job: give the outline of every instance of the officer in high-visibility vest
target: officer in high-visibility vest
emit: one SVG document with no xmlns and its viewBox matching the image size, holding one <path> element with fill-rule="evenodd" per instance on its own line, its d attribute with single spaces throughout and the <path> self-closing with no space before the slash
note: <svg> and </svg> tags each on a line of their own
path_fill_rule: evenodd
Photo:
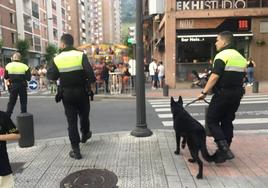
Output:
<svg viewBox="0 0 268 188">
<path fill-rule="evenodd" d="M 56 80 L 60 79 L 59 91 L 56 96 L 56 102 L 58 102 L 62 99 L 68 124 L 68 131 L 69 137 L 71 144 L 72 149 L 69 154 L 72 158 L 76 159 L 80 159 L 82 158 L 79 145 L 80 141 L 84 144 L 90 138 L 92 134 L 90 130 L 90 123 L 89 119 L 90 105 L 89 97 L 90 89 L 90 84 L 96 80 L 93 70 L 88 60 L 87 56 L 83 52 L 76 50 L 73 46 L 74 41 L 72 35 L 68 34 L 63 34 L 61 38 L 60 43 L 61 53 L 55 57 L 50 67 L 48 68 L 47 75 L 50 80 Z M 81 141 L 80 138 L 77 122 L 79 115 L 80 121 L 80 129 L 82 134 Z"/>
<path fill-rule="evenodd" d="M 21 113 L 26 113 L 27 111 L 27 81 L 29 81 L 31 77 L 31 75 L 29 67 L 25 64 L 21 62 L 21 54 L 17 52 L 15 52 L 12 57 L 12 62 L 8 63 L 5 68 L 5 74 L 4 78 L 7 80 L 9 93 L 10 91 L 9 101 L 7 105 L 7 115 L 10 117 L 13 112 L 14 107 L 16 103 L 18 96 L 20 97 L 21 111 Z"/>
<path fill-rule="evenodd" d="M 215 163 L 222 163 L 235 157 L 230 148 L 232 142 L 233 134 L 233 123 L 232 123 L 235 118 L 235 113 L 238 109 L 241 99 L 245 92 L 243 85 L 244 79 L 245 78 L 247 61 L 233 46 L 234 42 L 234 38 L 232 33 L 228 31 L 225 31 L 218 34 L 215 45 L 217 50 L 219 53 L 215 56 L 213 64 L 212 73 L 205 87 L 201 93 L 198 97 L 200 99 L 204 99 L 208 93 L 212 90 L 214 95 L 213 95 L 207 111 L 207 124 L 210 131 L 218 147 L 214 155 L 214 159 Z"/>
</svg>

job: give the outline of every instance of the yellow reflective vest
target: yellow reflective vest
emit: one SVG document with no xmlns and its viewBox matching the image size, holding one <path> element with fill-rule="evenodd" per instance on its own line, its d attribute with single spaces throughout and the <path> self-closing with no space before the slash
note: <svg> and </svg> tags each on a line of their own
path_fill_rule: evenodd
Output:
<svg viewBox="0 0 268 188">
<path fill-rule="evenodd" d="M 215 56 L 214 60 L 218 59 L 222 60 L 225 64 L 225 69 L 224 71 L 244 72 L 246 72 L 245 71 L 247 64 L 247 60 L 237 51 L 233 49 L 226 49 L 220 52 Z"/>
<path fill-rule="evenodd" d="M 83 52 L 78 51 L 74 50 L 70 50 L 72 51 L 65 51 L 61 53 L 57 56 L 54 58 L 54 62 L 60 73 L 73 72 L 71 71 L 83 70 L 82 61 L 83 56 Z"/>
<path fill-rule="evenodd" d="M 11 62 L 7 64 L 5 68 L 9 75 L 25 75 L 26 71 L 30 68 L 28 66 L 23 63 L 19 62 Z"/>
</svg>

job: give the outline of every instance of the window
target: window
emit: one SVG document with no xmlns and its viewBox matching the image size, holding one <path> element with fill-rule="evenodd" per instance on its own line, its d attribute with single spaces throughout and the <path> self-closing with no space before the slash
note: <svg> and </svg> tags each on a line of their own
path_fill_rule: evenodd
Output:
<svg viewBox="0 0 268 188">
<path fill-rule="evenodd" d="M 52 9 L 56 11 L 56 2 L 53 0 L 52 3 Z"/>
<path fill-rule="evenodd" d="M 260 33 L 268 33 L 268 20 L 266 21 L 261 21 L 260 24 Z"/>
<path fill-rule="evenodd" d="M 260 1 L 258 0 L 247 0 L 247 7 L 250 8 L 259 8 L 260 6 Z"/>
<path fill-rule="evenodd" d="M 43 13 L 43 21 L 46 21 L 47 19 L 47 14 L 45 13 Z"/>
<path fill-rule="evenodd" d="M 58 31 L 55 29 L 53 29 L 53 35 L 55 40 L 59 39 L 58 38 Z"/>
<path fill-rule="evenodd" d="M 40 28 L 40 26 L 38 22 L 33 22 L 33 25 L 34 29 L 39 30 Z"/>
<path fill-rule="evenodd" d="M 15 33 L 11 33 L 11 39 L 13 45 L 14 43 L 15 45 L 16 41 Z"/>
<path fill-rule="evenodd" d="M 262 7 L 268 7 L 268 1 L 266 0 L 262 0 Z"/>
<path fill-rule="evenodd" d="M 12 24 L 16 23 L 15 22 L 14 14 L 12 13 L 10 13 L 10 23 Z"/>
<path fill-rule="evenodd" d="M 33 2 L 32 3 L 32 14 L 35 18 L 39 19 L 39 7 L 37 3 Z"/>
</svg>

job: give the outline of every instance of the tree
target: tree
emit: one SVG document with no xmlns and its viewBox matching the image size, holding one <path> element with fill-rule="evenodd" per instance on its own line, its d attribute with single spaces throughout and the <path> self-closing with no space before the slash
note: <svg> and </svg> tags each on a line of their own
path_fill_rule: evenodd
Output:
<svg viewBox="0 0 268 188">
<path fill-rule="evenodd" d="M 54 58 L 56 53 L 57 53 L 58 49 L 54 44 L 48 44 L 47 48 L 46 46 L 46 51 L 45 58 L 47 62 L 47 63 L 51 63 L 53 59 Z"/>
<path fill-rule="evenodd" d="M 30 47 L 29 41 L 27 40 L 25 40 L 19 39 L 16 45 L 16 47 L 18 50 L 18 51 L 21 55 L 21 60 L 24 64 L 28 64 L 28 51 Z"/>
<path fill-rule="evenodd" d="M 0 40 L 0 50 L 2 50 L 3 44 L 3 40 L 1 38 Z"/>
</svg>

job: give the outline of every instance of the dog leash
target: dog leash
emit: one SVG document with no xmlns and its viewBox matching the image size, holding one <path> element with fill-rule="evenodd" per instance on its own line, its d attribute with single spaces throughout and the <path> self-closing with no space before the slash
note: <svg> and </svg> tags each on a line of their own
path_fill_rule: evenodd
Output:
<svg viewBox="0 0 268 188">
<path fill-rule="evenodd" d="M 192 104 L 195 103 L 195 102 L 200 100 L 201 99 L 196 99 L 186 104 L 185 107 L 187 107 Z M 208 104 L 210 103 L 205 99 L 203 99 L 204 102 Z"/>
</svg>

